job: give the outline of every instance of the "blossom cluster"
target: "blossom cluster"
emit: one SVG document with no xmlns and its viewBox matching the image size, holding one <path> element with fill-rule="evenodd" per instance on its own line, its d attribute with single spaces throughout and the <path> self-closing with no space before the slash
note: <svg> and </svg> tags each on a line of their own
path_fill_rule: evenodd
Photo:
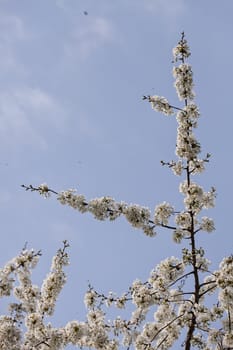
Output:
<svg viewBox="0 0 233 350">
<path fill-rule="evenodd" d="M 158 96 L 154 95 L 156 96 L 149 96 L 148 99 L 151 104 L 152 108 L 157 111 L 160 112 L 164 113 L 166 115 L 171 115 L 175 112 L 174 111 L 172 107 L 168 102 L 166 98 Z"/>
<path fill-rule="evenodd" d="M 64 191 L 58 194 L 57 198 L 60 203 L 64 205 L 68 205 L 82 213 L 89 212 L 98 220 L 104 220 L 109 219 L 110 221 L 114 220 L 123 214 L 127 220 L 133 227 L 142 229 L 144 233 L 148 236 L 154 236 L 155 234 L 153 222 L 150 221 L 151 213 L 148 208 L 137 205 L 132 204 L 128 204 L 124 202 L 116 202 L 113 198 L 109 197 L 105 197 L 97 198 L 93 199 L 88 202 L 83 195 L 78 194 L 75 190 L 70 190 Z"/>
<path fill-rule="evenodd" d="M 45 315 L 52 315 L 50 307 L 43 307 L 45 301 L 42 294 L 47 294 L 49 306 L 51 304 L 49 300 L 56 300 L 59 292 L 62 288 L 60 279 L 55 277 L 56 273 L 60 274 L 68 263 L 68 256 L 64 248 L 59 250 L 53 259 L 50 273 L 45 280 L 39 293 L 32 293 L 29 287 L 32 286 L 31 277 L 31 271 L 38 259 L 38 255 L 32 254 L 28 251 L 24 251 L 22 260 L 22 254 L 6 265 L 5 274 L 9 273 L 7 267 L 14 266 L 10 273 L 17 276 L 22 287 L 22 293 L 15 293 L 15 297 L 20 301 L 10 309 L 20 311 L 18 315 L 13 313 L 9 316 L 0 316 L 0 341 L 1 349 L 29 350 L 35 348 L 44 350 L 49 347 L 53 350 L 63 349 L 70 344 L 80 347 L 87 347 L 96 349 L 117 350 L 120 345 L 120 340 L 126 346 L 134 345 L 137 350 L 142 350 L 145 346 L 158 347 L 162 340 L 165 349 L 171 348 L 181 334 L 182 329 L 189 326 L 194 314 L 196 326 L 199 331 L 192 338 L 191 344 L 198 344 L 207 349 L 212 349 L 212 345 L 216 346 L 221 340 L 226 348 L 232 347 L 232 323 L 227 315 L 233 312 L 233 279 L 232 275 L 233 257 L 225 258 L 220 265 L 220 269 L 205 278 L 200 291 L 202 295 L 199 302 L 195 302 L 194 294 L 186 292 L 184 281 L 191 273 L 185 271 L 193 259 L 187 249 L 181 260 L 174 257 L 165 259 L 152 270 L 147 281 L 135 280 L 127 293 L 118 298 L 112 291 L 107 297 L 98 293 L 91 287 L 85 295 L 85 303 L 88 310 L 86 321 L 78 321 L 74 320 L 59 328 L 53 328 L 51 324 L 45 322 Z M 129 301 L 136 307 L 128 320 L 118 316 L 111 321 L 106 321 L 106 313 L 102 308 L 103 300 L 108 308 L 114 304 L 119 309 L 123 309 Z M 208 308 L 204 303 L 204 295 L 218 287 L 220 291 L 218 304 Z M 200 269 L 204 269 L 205 262 L 204 251 L 199 251 L 196 256 Z M 211 324 L 222 318 L 226 315 L 222 328 L 210 327 Z M 151 307 L 156 307 L 153 319 L 149 322 L 148 315 Z M 23 335 L 22 319 L 27 331 Z M 29 298 L 33 299 L 32 308 L 28 303 Z M 207 338 L 200 334 L 203 330 L 207 333 Z M 17 287 L 13 287 L 10 293 L 15 291 Z M 34 290 L 39 290 L 38 286 L 34 286 Z"/>
<path fill-rule="evenodd" d="M 184 33 L 182 33 L 182 35 L 181 39 L 175 47 L 174 49 L 173 47 L 173 53 L 174 61 L 176 62 L 180 60 L 181 61 L 188 58 L 191 54 L 190 49 L 188 45 L 187 41 L 184 35 Z"/>
<path fill-rule="evenodd" d="M 178 95 L 179 99 L 182 100 L 188 99 L 192 100 L 195 96 L 193 90 L 193 76 L 192 67 L 188 64 L 183 63 L 173 69 L 173 74 L 175 79 L 175 83 L 174 84 L 176 88 Z"/>
<path fill-rule="evenodd" d="M 215 204 L 216 190 L 212 187 L 210 191 L 206 192 L 204 191 L 202 187 L 194 182 L 189 182 L 185 181 L 180 184 L 180 192 L 185 196 L 184 200 L 184 204 L 187 211 L 192 211 L 192 213 L 196 215 L 197 214 L 204 208 L 205 209 L 213 208 Z"/>
<path fill-rule="evenodd" d="M 74 320 L 59 328 L 53 328 L 51 324 L 46 322 L 46 317 L 53 315 L 58 297 L 66 281 L 64 267 L 70 262 L 66 250 L 68 244 L 64 241 L 64 247 L 58 251 L 53 260 L 50 272 L 40 288 L 32 284 L 31 271 L 35 266 L 40 254 L 26 250 L 0 270 L 0 297 L 13 295 L 18 302 L 10 305 L 10 315 L 0 316 L 0 348 L 18 350 L 46 349 L 57 350 L 63 349 L 70 344 L 80 348 L 91 348 L 99 350 L 117 350 L 123 346 L 132 347 L 138 350 L 167 350 L 175 345 L 179 337 L 184 337 L 183 344 L 186 350 L 193 348 L 208 350 L 224 350 L 233 348 L 233 256 L 223 258 L 218 270 L 211 272 L 211 263 L 202 247 L 198 247 L 197 237 L 203 231 L 210 233 L 215 230 L 214 220 L 202 214 L 202 210 L 213 208 L 215 204 L 216 191 L 213 187 L 207 192 L 200 185 L 193 181 L 193 176 L 200 174 L 205 170 L 205 165 L 209 160 L 209 153 L 204 159 L 200 156 L 201 146 L 194 134 L 194 130 L 197 126 L 200 113 L 194 99 L 192 67 L 186 62 L 191 53 L 183 32 L 181 39 L 173 50 L 175 87 L 179 100 L 183 102 L 183 107 L 176 107 L 170 104 L 166 98 L 158 96 L 144 96 L 151 104 L 153 109 L 166 115 L 176 114 L 177 124 L 176 161 L 166 162 L 162 161 L 162 165 L 167 165 L 175 175 L 186 177 L 180 184 L 179 189 L 184 198 L 183 207 L 176 210 L 174 206 L 166 202 L 156 205 L 153 216 L 147 207 L 119 202 L 107 196 L 86 201 L 85 196 L 74 190 L 58 192 L 51 190 L 45 183 L 36 188 L 31 185 L 25 186 L 26 190 L 37 191 L 43 196 L 47 197 L 53 192 L 61 204 L 70 206 L 82 213 L 91 213 L 96 219 L 112 221 L 123 215 L 130 225 L 143 231 L 149 237 L 155 236 L 155 228 L 171 230 L 175 242 L 184 244 L 179 259 L 173 256 L 165 259 L 155 266 L 145 281 L 137 279 L 120 295 L 110 292 L 106 295 L 90 286 L 85 295 L 84 302 L 87 309 L 86 319 L 82 321 Z M 120 314 L 109 320 L 108 315 L 110 307 L 115 307 Z M 212 299 L 205 301 L 210 294 Z M 127 315 L 125 310 L 130 303 Z"/>
<path fill-rule="evenodd" d="M 40 252 L 35 253 L 34 250 L 28 250 L 24 249 L 19 256 L 16 257 L 9 262 L 1 269 L 0 270 L 0 297 L 6 296 L 10 295 L 13 289 L 15 280 L 15 274 L 17 273 L 22 282 L 26 277 L 29 273 L 30 269 L 34 268 L 37 264 L 39 258 Z"/>
</svg>

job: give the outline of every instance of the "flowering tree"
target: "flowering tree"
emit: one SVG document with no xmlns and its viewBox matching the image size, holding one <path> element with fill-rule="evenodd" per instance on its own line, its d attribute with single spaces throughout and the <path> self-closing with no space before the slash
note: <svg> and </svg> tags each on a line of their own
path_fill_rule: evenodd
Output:
<svg viewBox="0 0 233 350">
<path fill-rule="evenodd" d="M 9 304 L 9 314 L 0 316 L 0 350 L 43 350 L 47 349 L 56 350 L 63 349 L 71 344 L 79 348 L 84 347 L 107 350 L 115 350 L 123 346 L 140 350 L 168 349 L 182 343 L 185 350 L 196 348 L 208 350 L 213 349 L 233 349 L 233 256 L 224 258 L 217 271 L 211 271 L 210 262 L 205 256 L 203 248 L 197 246 L 197 237 L 202 231 L 211 232 L 215 229 L 213 219 L 202 215 L 202 210 L 214 207 L 215 188 L 206 191 L 193 180 L 194 175 L 203 173 L 211 155 L 200 158 L 201 147 L 193 132 L 197 126 L 199 112 L 194 100 L 192 67 L 186 62 L 191 54 L 183 32 L 181 39 L 173 51 L 175 67 L 173 71 L 176 91 L 184 106 L 176 107 L 170 104 L 164 97 L 143 95 L 143 99 L 149 101 L 154 109 L 168 116 L 176 114 L 178 124 L 176 149 L 177 161 L 161 162 L 182 179 L 179 189 L 184 198 L 184 208 L 177 210 L 170 204 L 165 202 L 156 206 L 153 216 L 148 208 L 116 201 L 110 197 L 97 198 L 89 201 L 82 195 L 73 190 L 56 192 L 44 184 L 38 187 L 22 185 L 26 190 L 35 191 L 46 197 L 54 194 L 61 204 L 70 206 L 82 213 L 90 212 L 98 220 L 114 220 L 123 215 L 132 226 L 142 230 L 148 237 L 153 237 L 158 229 L 166 229 L 171 231 L 174 241 L 182 246 L 181 258 L 171 257 L 159 263 L 151 272 L 146 281 L 135 280 L 123 295 L 119 296 L 112 293 L 105 295 L 90 286 L 84 299 L 87 309 L 86 321 L 71 321 L 61 328 L 54 328 L 46 319 L 54 313 L 56 301 L 67 277 L 62 269 L 70 262 L 67 251 L 68 243 L 64 241 L 63 246 L 53 258 L 51 269 L 40 288 L 32 284 L 31 272 L 38 262 L 41 252 L 25 249 L 15 258 L 6 264 L 0 271 L 0 297 L 13 295 L 17 302 Z M 109 321 L 107 317 L 109 308 L 126 309 L 129 304 L 133 304 L 133 313 L 127 312 L 128 317 L 119 316 Z"/>
</svg>

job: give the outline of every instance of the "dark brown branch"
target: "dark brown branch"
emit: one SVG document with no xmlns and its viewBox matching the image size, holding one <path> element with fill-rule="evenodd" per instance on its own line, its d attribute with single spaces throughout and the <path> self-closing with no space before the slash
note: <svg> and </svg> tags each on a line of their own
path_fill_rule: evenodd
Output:
<svg viewBox="0 0 233 350">
<path fill-rule="evenodd" d="M 20 186 L 25 189 L 27 191 L 36 192 L 34 191 L 41 192 L 41 189 L 39 185 L 39 187 L 35 187 L 31 185 L 28 186 L 23 184 L 23 185 Z M 58 192 L 55 191 L 49 188 L 44 192 L 51 193 L 58 195 Z"/>
<path fill-rule="evenodd" d="M 169 288 L 175 284 L 180 280 L 181 280 L 194 273 L 194 271 L 191 271 L 183 275 L 170 284 L 169 283 Z"/>
<path fill-rule="evenodd" d="M 216 285 L 212 286 L 214 287 L 211 287 L 202 293 L 200 293 L 199 298 L 200 298 L 207 293 L 216 288 Z"/>
<path fill-rule="evenodd" d="M 176 317 L 164 326 L 159 329 L 150 341 L 152 343 L 159 334 L 160 333 L 165 329 L 168 327 L 178 319 L 184 316 L 184 313 Z"/>
</svg>

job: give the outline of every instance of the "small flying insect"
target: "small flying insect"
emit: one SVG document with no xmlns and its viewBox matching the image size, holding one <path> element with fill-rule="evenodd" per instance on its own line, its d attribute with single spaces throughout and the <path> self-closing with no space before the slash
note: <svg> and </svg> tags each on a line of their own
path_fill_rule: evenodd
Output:
<svg viewBox="0 0 233 350">
<path fill-rule="evenodd" d="M 88 14 L 88 12 L 87 11 L 83 11 L 83 13 L 86 17 Z"/>
</svg>

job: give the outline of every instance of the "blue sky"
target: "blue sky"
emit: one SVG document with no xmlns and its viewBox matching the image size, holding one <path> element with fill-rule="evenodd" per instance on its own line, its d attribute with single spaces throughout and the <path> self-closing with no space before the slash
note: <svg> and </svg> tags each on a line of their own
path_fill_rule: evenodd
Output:
<svg viewBox="0 0 233 350">
<path fill-rule="evenodd" d="M 58 326 L 72 319 L 83 319 L 85 314 L 82 298 L 89 282 L 101 291 L 113 290 L 122 293 L 135 278 L 145 279 L 156 263 L 168 256 L 180 254 L 181 246 L 173 243 L 169 232 L 162 231 L 153 239 L 147 238 L 141 232 L 130 227 L 123 218 L 113 223 L 96 221 L 88 214 L 82 215 L 69 208 L 62 207 L 55 199 L 45 200 L 36 194 L 23 192 L 20 184 L 38 185 L 44 182 L 56 190 L 75 188 L 89 199 L 105 195 L 131 203 L 137 203 L 154 209 L 155 205 L 163 201 L 168 201 L 180 208 L 183 203 L 178 191 L 179 179 L 167 169 L 160 166 L 160 160 L 174 160 L 176 133 L 176 119 L 155 113 L 140 97 L 145 94 L 156 94 L 164 96 L 175 105 L 180 105 L 173 87 L 172 68 L 172 49 L 180 38 L 180 33 L 184 30 L 192 51 L 191 62 L 193 66 L 196 97 L 202 115 L 197 133 L 204 153 L 209 152 L 213 155 L 204 175 L 195 179 L 208 189 L 213 185 L 217 188 L 218 195 L 215 209 L 206 214 L 215 219 L 216 231 L 210 235 L 202 233 L 199 244 L 204 247 L 215 269 L 223 257 L 232 253 L 232 145 L 233 119 L 232 115 L 233 5 L 231 0 L 220 1 L 168 0 L 97 0 L 57 0 L 52 1 L 0 0 L 0 168 L 1 174 L 0 193 L 1 265 L 17 254 L 26 243 L 35 249 L 42 249 L 43 255 L 34 276 L 35 281 L 40 283 L 48 271 L 51 258 L 65 238 L 70 242 L 71 266 L 67 269 L 69 280 L 59 300 L 55 321 Z"/>
</svg>

